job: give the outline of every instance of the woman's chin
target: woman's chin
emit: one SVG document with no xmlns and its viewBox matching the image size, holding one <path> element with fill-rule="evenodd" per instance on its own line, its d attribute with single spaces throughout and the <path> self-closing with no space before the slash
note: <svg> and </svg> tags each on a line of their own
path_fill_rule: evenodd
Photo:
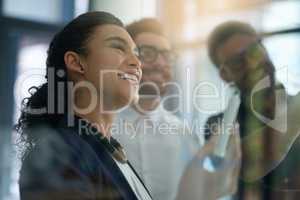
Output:
<svg viewBox="0 0 300 200">
<path fill-rule="evenodd" d="M 131 105 L 132 104 L 137 104 L 139 100 L 140 97 L 138 93 L 136 93 L 132 99 Z"/>
<path fill-rule="evenodd" d="M 120 100 L 119 107 L 125 107 L 129 105 L 131 105 L 137 103 L 139 99 L 139 95 L 138 92 L 131 93 L 131 92 L 122 91 L 123 94 L 120 96 Z"/>
<path fill-rule="evenodd" d="M 137 103 L 139 100 L 139 96 L 138 92 L 136 92 L 133 94 L 128 95 L 126 99 L 127 99 L 125 106 L 127 105 L 131 105 Z"/>
</svg>

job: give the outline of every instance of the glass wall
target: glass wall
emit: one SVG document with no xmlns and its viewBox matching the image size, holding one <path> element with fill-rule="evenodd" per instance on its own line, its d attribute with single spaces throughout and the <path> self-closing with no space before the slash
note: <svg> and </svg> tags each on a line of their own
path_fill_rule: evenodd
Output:
<svg viewBox="0 0 300 200">
<path fill-rule="evenodd" d="M 0 18 L 4 25 L 0 28 L 1 58 L 3 60 L 1 68 L 0 93 L 5 99 L 8 108 L 4 108 L 5 112 L 12 112 L 13 116 L 1 116 L 0 129 L 5 128 L 0 138 L 0 199 L 18 200 L 18 171 L 20 166 L 16 151 L 12 144 L 18 140 L 17 135 L 6 128 L 12 126 L 20 114 L 22 98 L 29 96 L 28 89 L 32 86 L 37 86 L 44 82 L 46 54 L 49 43 L 55 32 L 71 19 L 89 10 L 99 10 L 111 12 L 117 16 L 126 24 L 144 17 L 158 17 L 166 29 L 173 46 L 179 56 L 177 62 L 174 66 L 174 80 L 181 86 L 182 92 L 181 101 L 175 101 L 170 103 L 169 107 L 179 107 L 178 117 L 192 121 L 196 120 L 198 130 L 196 134 L 203 134 L 203 125 L 209 116 L 223 111 L 227 106 L 232 92 L 226 83 L 220 79 L 218 71 L 209 59 L 207 51 L 207 38 L 215 26 L 228 20 L 239 20 L 252 24 L 258 32 L 269 33 L 262 41 L 267 49 L 270 57 L 275 64 L 277 81 L 283 84 L 289 95 L 293 97 L 300 92 L 300 60 L 299 56 L 300 48 L 300 33 L 294 30 L 300 27 L 300 1 L 294 0 L 279 1 L 263 0 L 248 1 L 231 0 L 223 1 L 213 0 L 209 1 L 203 0 L 41 0 L 0 0 L 2 6 Z M 7 93 L 9 87 L 14 88 L 14 93 Z M 221 98 L 216 98 L 216 91 Z"/>
</svg>

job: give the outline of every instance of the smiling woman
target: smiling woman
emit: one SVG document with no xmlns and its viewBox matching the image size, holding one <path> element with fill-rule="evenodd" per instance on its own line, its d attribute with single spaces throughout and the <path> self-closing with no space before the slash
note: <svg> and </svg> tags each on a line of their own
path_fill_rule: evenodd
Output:
<svg viewBox="0 0 300 200">
<path fill-rule="evenodd" d="M 24 101 L 24 108 L 16 128 L 19 133 L 26 148 L 23 156 L 20 180 L 20 192 L 22 200 L 51 199 L 151 199 L 150 195 L 144 185 L 127 160 L 120 144 L 110 136 L 110 127 L 114 117 L 114 110 L 122 108 L 138 98 L 138 89 L 141 76 L 141 64 L 137 56 L 135 44 L 124 28 L 122 22 L 111 14 L 103 12 L 91 12 L 79 16 L 63 28 L 53 39 L 48 50 L 47 65 L 47 82 L 36 88 L 31 97 Z"/>
</svg>

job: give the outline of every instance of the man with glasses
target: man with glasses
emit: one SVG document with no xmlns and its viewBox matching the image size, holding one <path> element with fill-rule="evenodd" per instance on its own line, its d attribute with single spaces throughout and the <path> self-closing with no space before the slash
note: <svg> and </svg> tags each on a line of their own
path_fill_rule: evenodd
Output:
<svg viewBox="0 0 300 200">
<path fill-rule="evenodd" d="M 127 26 L 127 30 L 137 45 L 141 62 L 143 74 L 139 91 L 140 99 L 138 103 L 131 106 L 120 113 L 116 122 L 120 130 L 114 135 L 124 147 L 130 161 L 149 189 L 153 199 L 170 200 L 175 198 L 179 181 L 185 166 L 192 157 L 196 150 L 201 147 L 203 140 L 197 136 L 190 133 L 181 121 L 173 114 L 165 109 L 162 100 L 167 94 L 168 89 L 167 85 L 172 79 L 172 66 L 176 57 L 166 36 L 160 23 L 154 19 L 148 18 L 133 23 Z"/>
</svg>

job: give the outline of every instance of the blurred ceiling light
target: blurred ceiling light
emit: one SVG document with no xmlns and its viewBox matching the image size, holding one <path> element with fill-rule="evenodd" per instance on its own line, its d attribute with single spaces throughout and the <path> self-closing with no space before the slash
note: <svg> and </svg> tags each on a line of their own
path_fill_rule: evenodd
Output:
<svg viewBox="0 0 300 200">
<path fill-rule="evenodd" d="M 186 41 L 192 41 L 196 38 L 198 34 L 197 33 L 197 9 L 196 2 L 193 0 L 186 0 L 184 8 L 184 12 L 185 20 L 183 32 L 183 39 Z"/>
<path fill-rule="evenodd" d="M 265 32 L 274 31 L 298 27 L 300 26 L 300 1 L 298 0 L 292 0 L 290 1 L 283 1 L 273 2 L 272 4 L 268 5 L 264 8 L 263 14 L 263 18 L 262 25 Z"/>
<path fill-rule="evenodd" d="M 24 1 L 14 0 L 5 0 L 1 1 L 2 14 L 5 16 L 23 19 L 49 23 L 58 23 L 62 21 L 63 19 L 63 14 L 62 10 L 63 6 L 63 2 L 59 0 L 46 0 L 42 1 L 36 0 L 28 0 Z"/>
<path fill-rule="evenodd" d="M 198 25 L 194 22 L 188 22 L 184 25 L 183 36 L 184 38 L 183 39 L 188 42 L 191 41 L 195 40 L 197 37 L 198 36 L 196 28 L 197 26 Z"/>
<path fill-rule="evenodd" d="M 193 0 L 198 3 L 197 4 L 198 15 L 218 15 L 223 12 L 229 12 L 239 10 L 247 9 L 262 5 L 266 3 L 272 1 L 270 0 L 242 0 L 244 1 L 238 0 Z"/>
<path fill-rule="evenodd" d="M 142 0 L 141 3 L 141 17 L 156 17 L 157 15 L 157 0 Z"/>
<path fill-rule="evenodd" d="M 117 0 L 91 0 L 91 9 L 94 10 L 99 10 L 109 12 L 113 14 L 122 20 L 124 24 L 127 24 L 145 17 L 155 17 L 157 14 L 157 0 L 121 0 L 123 1 Z"/>
</svg>

